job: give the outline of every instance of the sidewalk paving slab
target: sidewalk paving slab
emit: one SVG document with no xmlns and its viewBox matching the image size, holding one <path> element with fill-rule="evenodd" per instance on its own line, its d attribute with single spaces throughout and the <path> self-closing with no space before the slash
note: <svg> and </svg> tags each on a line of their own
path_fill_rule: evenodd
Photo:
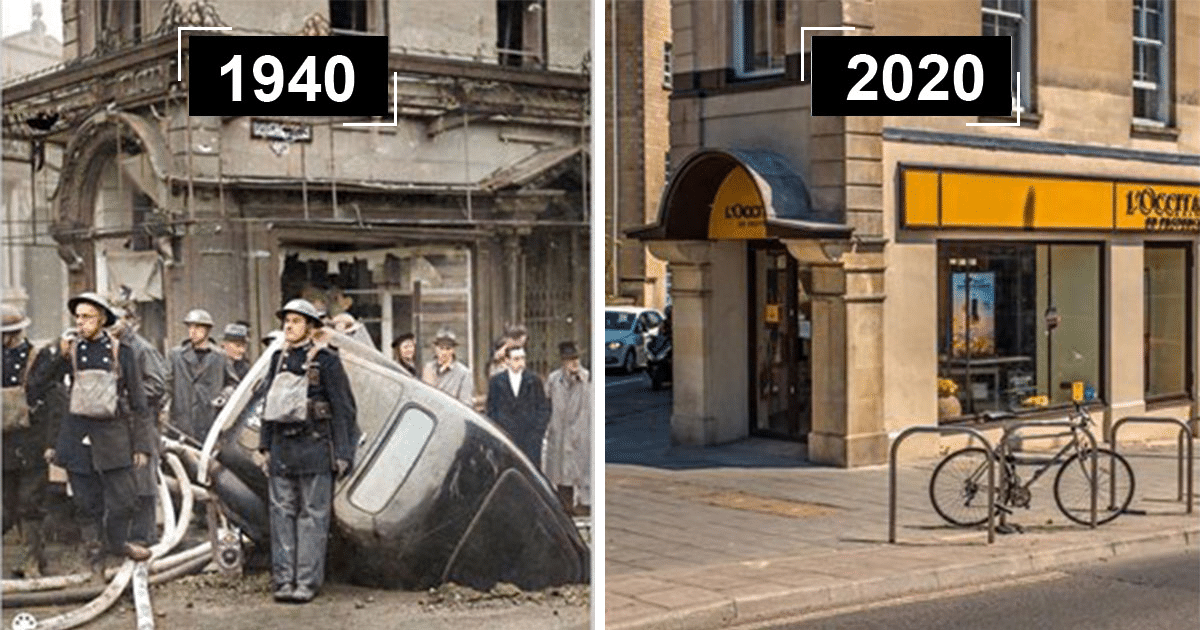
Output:
<svg viewBox="0 0 1200 630">
<path fill-rule="evenodd" d="M 1058 570 L 1071 565 L 1200 544 L 1200 515 L 1186 513 L 1176 498 L 1174 445 L 1122 445 L 1122 453 L 1130 456 L 1137 480 L 1133 507 L 1146 510 L 1146 515 L 1127 514 L 1094 530 L 1066 520 L 1053 504 L 1051 474 L 1035 484 L 1031 510 L 1019 510 L 1009 519 L 1026 527 L 1023 534 L 997 535 L 995 544 L 988 545 L 984 528 L 964 529 L 944 525 L 928 503 L 927 482 L 936 460 L 904 463 L 898 467 L 897 544 L 887 543 L 887 466 L 843 470 L 815 467 L 804 462 L 785 465 L 777 454 L 769 454 L 766 466 L 749 465 L 754 445 L 741 443 L 732 459 L 722 459 L 720 446 L 707 454 L 687 451 L 686 467 L 671 467 L 669 453 L 654 465 L 608 464 L 605 627 L 617 630 L 717 628 L 968 586 L 984 585 Z M 823 506 L 825 512 L 791 510 L 792 516 L 705 502 L 712 493 L 733 493 L 764 498 L 760 505 L 782 505 L 786 502 Z"/>
</svg>

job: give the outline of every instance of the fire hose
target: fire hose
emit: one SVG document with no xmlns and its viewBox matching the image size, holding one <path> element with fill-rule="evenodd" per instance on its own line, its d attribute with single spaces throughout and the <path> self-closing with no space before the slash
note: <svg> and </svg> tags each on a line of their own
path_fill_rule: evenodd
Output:
<svg viewBox="0 0 1200 630">
<path fill-rule="evenodd" d="M 76 609 L 38 622 L 38 630 L 63 630 L 79 626 L 90 621 L 108 609 L 120 596 L 129 584 L 138 563 L 127 559 L 106 586 L 84 587 L 67 590 L 50 591 L 34 589 L 78 584 L 79 576 L 62 576 L 32 580 L 4 580 L 4 606 L 25 606 L 72 601 L 81 598 L 92 597 L 91 601 Z M 179 544 L 187 530 L 194 504 L 192 485 L 183 464 L 174 452 L 164 453 L 164 458 L 177 480 L 181 496 L 180 512 L 175 513 L 165 476 L 160 479 L 159 494 L 164 513 L 164 532 L 161 541 L 151 548 L 153 561 L 148 570 L 158 569 L 162 572 L 147 579 L 147 583 L 157 583 L 199 569 L 210 561 L 211 543 L 204 543 L 193 548 L 170 556 L 164 555 Z M 148 609 L 148 593 L 143 608 Z"/>
</svg>

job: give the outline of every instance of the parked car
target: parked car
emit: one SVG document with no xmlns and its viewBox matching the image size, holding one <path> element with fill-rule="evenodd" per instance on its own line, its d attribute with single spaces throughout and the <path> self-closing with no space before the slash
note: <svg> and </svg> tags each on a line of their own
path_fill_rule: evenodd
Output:
<svg viewBox="0 0 1200 630">
<path fill-rule="evenodd" d="M 335 483 L 330 573 L 358 584 L 414 590 L 430 588 L 450 581 L 486 590 L 498 582 L 508 582 L 528 590 L 589 581 L 590 551 L 546 478 L 497 425 L 459 401 L 411 376 L 387 356 L 342 334 L 329 331 L 329 344 L 336 346 L 356 398 L 358 421 L 362 434 L 351 474 Z M 229 519 L 261 548 L 269 548 L 266 478 L 251 459 L 258 442 L 265 387 L 260 386 L 269 368 L 270 355 L 282 343 L 277 338 L 251 369 L 219 416 L 209 440 L 215 460 L 207 465 L 208 475 Z"/>
<path fill-rule="evenodd" d="M 605 368 L 620 368 L 628 374 L 647 365 L 647 344 L 658 332 L 663 320 L 663 315 L 655 309 L 632 306 L 607 306 L 605 316 Z"/>
</svg>

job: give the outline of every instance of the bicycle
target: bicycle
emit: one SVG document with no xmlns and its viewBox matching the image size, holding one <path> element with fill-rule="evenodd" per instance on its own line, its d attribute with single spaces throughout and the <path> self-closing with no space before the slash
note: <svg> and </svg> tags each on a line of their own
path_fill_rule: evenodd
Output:
<svg viewBox="0 0 1200 630">
<path fill-rule="evenodd" d="M 1015 507 L 1029 508 L 1032 496 L 1030 487 L 1054 465 L 1059 464 L 1053 487 L 1056 504 L 1060 511 L 1072 521 L 1085 525 L 1091 525 L 1092 476 L 1090 471 L 1092 442 L 1082 435 L 1093 423 L 1091 415 L 1076 401 L 1075 410 L 1067 417 L 1070 422 L 1069 432 L 1055 435 L 1071 435 L 1071 440 L 1052 456 L 1032 454 L 1016 450 L 1013 437 L 1008 431 L 992 452 L 977 446 L 969 446 L 949 454 L 935 467 L 928 490 L 935 511 L 950 524 L 964 527 L 979 526 L 987 521 L 987 460 L 994 457 L 998 473 L 995 509 L 1002 515 L 1012 514 Z M 1131 467 L 1124 457 L 1106 448 L 1097 447 L 1096 464 L 1097 499 L 1096 525 L 1110 522 L 1125 511 L 1132 499 L 1135 481 Z M 1038 468 L 1023 483 L 1018 473 L 1018 466 Z M 1015 417 L 1010 412 L 997 417 Z"/>
</svg>

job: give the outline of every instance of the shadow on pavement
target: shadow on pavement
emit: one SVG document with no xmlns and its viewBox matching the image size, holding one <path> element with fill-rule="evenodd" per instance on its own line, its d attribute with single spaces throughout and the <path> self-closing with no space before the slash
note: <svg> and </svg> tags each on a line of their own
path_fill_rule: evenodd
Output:
<svg viewBox="0 0 1200 630">
<path fill-rule="evenodd" d="M 802 443 L 752 437 L 717 446 L 698 447 L 692 446 L 672 446 L 670 436 L 671 390 L 647 395 L 639 392 L 638 406 L 631 409 L 620 407 L 610 399 L 605 426 L 605 463 L 637 465 L 672 470 L 684 470 L 714 468 L 799 468 L 820 467 L 807 461 L 807 447 Z"/>
</svg>

